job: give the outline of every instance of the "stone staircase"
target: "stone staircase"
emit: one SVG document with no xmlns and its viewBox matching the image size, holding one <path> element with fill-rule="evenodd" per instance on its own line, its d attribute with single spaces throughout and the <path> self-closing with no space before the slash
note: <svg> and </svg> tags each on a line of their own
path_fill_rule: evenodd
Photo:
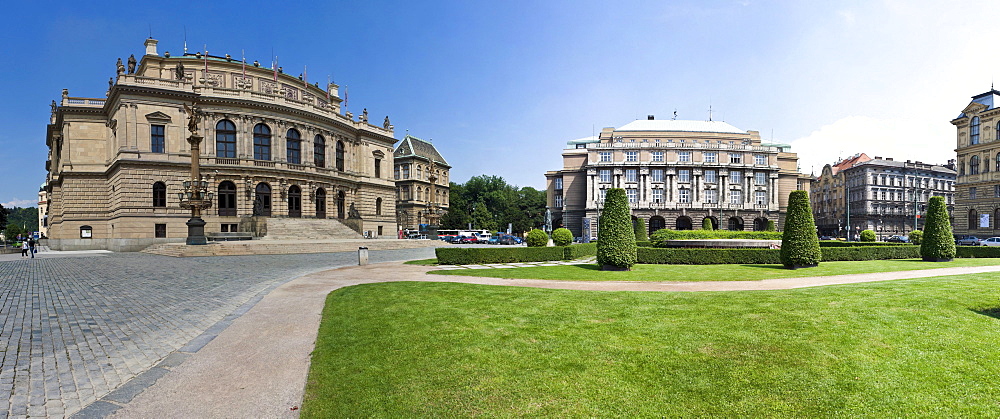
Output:
<svg viewBox="0 0 1000 419">
<path fill-rule="evenodd" d="M 414 248 L 446 246 L 444 242 L 437 240 L 405 240 L 393 239 L 318 240 L 264 240 L 211 242 L 207 245 L 189 246 L 182 243 L 169 243 L 153 245 L 141 251 L 145 253 L 176 257 L 232 256 L 239 255 L 270 254 L 296 254 L 317 253 L 356 252 L 360 246 L 367 247 L 371 250 L 392 250 Z"/>
<path fill-rule="evenodd" d="M 320 240 L 343 239 L 362 239 L 363 236 L 338 220 L 334 219 L 279 218 L 267 218 L 267 235 L 261 239 L 268 240 Z"/>
</svg>

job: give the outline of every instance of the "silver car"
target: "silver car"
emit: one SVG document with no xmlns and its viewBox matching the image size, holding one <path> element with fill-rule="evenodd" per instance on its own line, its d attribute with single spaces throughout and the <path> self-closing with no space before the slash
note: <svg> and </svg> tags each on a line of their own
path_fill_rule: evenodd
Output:
<svg viewBox="0 0 1000 419">
<path fill-rule="evenodd" d="M 981 245 L 986 246 L 1000 246 L 1000 237 L 993 237 L 981 241 Z"/>
</svg>

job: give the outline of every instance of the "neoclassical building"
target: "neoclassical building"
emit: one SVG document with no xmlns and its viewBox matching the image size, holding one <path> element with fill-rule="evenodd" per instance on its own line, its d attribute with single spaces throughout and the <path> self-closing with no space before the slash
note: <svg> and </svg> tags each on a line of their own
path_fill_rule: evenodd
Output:
<svg viewBox="0 0 1000 419">
<path fill-rule="evenodd" d="M 431 142 L 407 135 L 396 148 L 393 154 L 394 163 L 393 176 L 396 181 L 396 209 L 399 228 L 403 230 L 422 231 L 421 226 L 435 225 L 449 208 L 449 171 L 451 167 L 445 160 Z"/>
<path fill-rule="evenodd" d="M 719 121 L 658 120 L 651 116 L 644 120 L 637 120 L 618 128 L 603 128 L 599 136 L 570 141 L 563 153 L 563 170 L 546 172 L 548 204 L 556 226 L 563 225 L 585 240 L 596 237 L 598 220 L 607 188 L 625 188 L 634 217 L 644 219 L 650 232 L 665 228 L 680 230 L 700 229 L 705 219 L 709 219 L 715 228 L 734 230 L 765 230 L 769 220 L 782 228 L 789 191 L 809 188 L 809 178 L 799 173 L 796 154 L 791 152 L 789 145 L 762 143 L 758 131 L 745 131 Z"/>
<path fill-rule="evenodd" d="M 819 235 L 835 237 L 847 237 L 847 231 L 855 241 L 862 230 L 872 229 L 880 240 L 895 235 L 906 235 L 915 229 L 923 229 L 927 201 L 932 196 L 941 196 L 945 198 L 949 211 L 953 210 L 956 173 L 951 164 L 936 165 L 915 161 L 899 161 L 892 158 L 870 157 L 861 153 L 825 166 L 820 176 L 814 179 L 810 199 Z"/>
<path fill-rule="evenodd" d="M 49 150 L 47 187 L 49 244 L 53 249 L 109 249 L 119 251 L 139 250 L 157 242 L 184 242 L 190 211 L 180 207 L 181 183 L 190 179 L 192 146 L 186 141 L 192 128 L 204 138 L 200 146 L 201 180 L 207 182 L 213 205 L 203 215 L 206 233 L 238 231 L 266 235 L 267 219 L 284 218 L 316 219 L 319 226 L 340 223 L 367 235 L 395 235 L 395 186 L 390 174 L 395 139 L 388 117 L 374 125 L 368 122 L 367 110 L 357 118 L 342 110 L 337 84 L 321 87 L 277 70 L 225 56 L 158 54 L 156 39 L 145 40 L 145 53 L 138 61 L 130 57 L 127 69 L 120 59 L 104 98 L 73 97 L 64 88 L 60 102 L 54 101 L 46 139 Z M 200 109 L 202 115 L 196 127 L 189 127 L 188 107 Z"/>
<path fill-rule="evenodd" d="M 958 171 L 953 227 L 955 234 L 963 235 L 968 234 L 984 237 L 1000 236 L 1000 106 L 1000 91 L 992 90 L 972 97 L 972 101 L 963 109 L 961 114 L 951 122 L 957 129 L 956 147 Z"/>
</svg>

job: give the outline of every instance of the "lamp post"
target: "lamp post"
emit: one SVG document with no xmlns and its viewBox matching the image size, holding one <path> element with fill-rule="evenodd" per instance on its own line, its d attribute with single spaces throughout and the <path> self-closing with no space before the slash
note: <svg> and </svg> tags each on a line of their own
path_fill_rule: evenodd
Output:
<svg viewBox="0 0 1000 419">
<path fill-rule="evenodd" d="M 208 182 L 201 180 L 200 169 L 200 144 L 204 138 L 198 134 L 198 127 L 201 117 L 201 110 L 196 106 L 189 107 L 185 104 L 185 109 L 188 114 L 188 128 L 191 133 L 187 140 L 191 146 L 191 169 L 190 180 L 183 182 L 184 191 L 178 194 L 181 208 L 191 209 L 191 218 L 185 223 L 188 227 L 188 236 L 186 240 L 186 245 L 204 245 L 208 243 L 204 231 L 205 222 L 201 217 L 201 211 L 212 206 L 213 194 L 208 192 Z"/>
</svg>

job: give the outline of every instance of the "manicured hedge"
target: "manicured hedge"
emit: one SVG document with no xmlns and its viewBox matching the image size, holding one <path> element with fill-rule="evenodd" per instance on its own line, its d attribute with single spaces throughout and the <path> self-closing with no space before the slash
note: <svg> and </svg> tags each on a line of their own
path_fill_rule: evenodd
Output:
<svg viewBox="0 0 1000 419">
<path fill-rule="evenodd" d="M 748 239 L 771 240 L 782 240 L 782 233 L 778 232 L 733 231 L 723 230 L 691 230 L 681 231 L 665 229 L 661 229 L 652 234 L 650 240 L 654 247 L 666 247 L 664 241 L 669 240 L 704 239 Z"/>
<path fill-rule="evenodd" d="M 819 241 L 820 247 L 864 247 L 877 246 L 881 247 L 886 246 L 912 246 L 906 243 L 884 242 L 863 242 L 855 241 L 851 242 L 841 241 Z"/>
<path fill-rule="evenodd" d="M 780 264 L 780 250 L 774 249 L 694 249 L 672 248 L 637 248 L 638 263 L 651 264 Z M 865 247 L 837 248 L 825 248 L 821 249 L 823 261 L 851 261 L 919 258 L 919 249 L 915 246 L 867 246 Z M 998 251 L 996 257 L 1000 257 L 1000 251 Z"/>
<path fill-rule="evenodd" d="M 597 244 L 575 244 L 570 246 L 560 247 L 512 247 L 492 248 L 440 247 L 435 249 L 438 264 L 457 265 L 500 263 L 535 262 L 579 259 L 584 257 L 597 255 Z"/>
<path fill-rule="evenodd" d="M 1000 247 L 991 247 L 969 246 L 956 246 L 956 257 L 961 258 L 1000 258 Z"/>
<path fill-rule="evenodd" d="M 919 247 L 915 246 L 863 246 L 859 247 L 842 247 L 822 248 L 822 261 L 850 261 L 873 260 L 902 259 L 920 258 Z"/>
<path fill-rule="evenodd" d="M 639 247 L 653 247 L 653 246 L 652 242 L 648 241 L 637 241 L 636 244 Z"/>
</svg>

